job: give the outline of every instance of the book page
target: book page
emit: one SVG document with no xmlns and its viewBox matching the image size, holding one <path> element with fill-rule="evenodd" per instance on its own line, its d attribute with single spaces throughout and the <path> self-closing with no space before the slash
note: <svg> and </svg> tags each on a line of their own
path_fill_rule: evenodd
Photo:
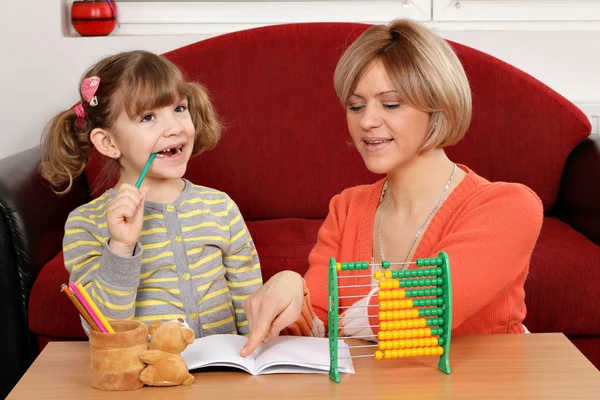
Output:
<svg viewBox="0 0 600 400">
<path fill-rule="evenodd" d="M 328 373 L 330 361 L 329 356 L 329 340 L 324 338 L 293 336 L 281 336 L 266 344 L 262 344 L 255 353 L 255 366 L 256 372 L 262 374 L 285 373 Z M 339 371 L 342 373 L 354 373 L 353 361 L 349 358 L 339 360 Z M 346 342 L 339 341 L 339 357 L 349 357 L 350 355 Z"/>
<path fill-rule="evenodd" d="M 218 334 L 195 339 L 197 340 L 186 348 L 181 354 L 190 371 L 199 368 L 213 366 L 217 366 L 232 367 L 242 369 L 249 373 L 254 375 L 255 353 L 246 357 L 242 357 L 238 354 L 248 339 L 242 335 L 224 334 Z"/>
</svg>

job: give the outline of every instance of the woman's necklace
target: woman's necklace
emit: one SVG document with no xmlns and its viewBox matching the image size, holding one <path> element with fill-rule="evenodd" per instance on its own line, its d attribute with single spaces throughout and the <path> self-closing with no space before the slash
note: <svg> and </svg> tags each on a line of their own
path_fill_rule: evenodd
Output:
<svg viewBox="0 0 600 400">
<path fill-rule="evenodd" d="M 457 167 L 455 163 L 452 172 L 442 192 L 437 204 L 416 232 L 410 245 L 407 253 L 405 257 L 404 262 L 406 262 L 418 238 L 426 225 L 431 218 L 437 211 L 440 207 L 443 202 L 446 193 L 451 183 L 454 178 Z M 381 260 L 385 260 L 380 231 L 381 231 L 381 224 L 386 211 L 389 205 L 391 196 L 391 190 L 387 198 L 386 203 L 382 212 L 379 219 L 378 228 L 378 238 Z M 408 265 L 404 265 L 402 269 L 406 269 Z M 387 188 L 387 181 L 386 186 Z"/>
</svg>

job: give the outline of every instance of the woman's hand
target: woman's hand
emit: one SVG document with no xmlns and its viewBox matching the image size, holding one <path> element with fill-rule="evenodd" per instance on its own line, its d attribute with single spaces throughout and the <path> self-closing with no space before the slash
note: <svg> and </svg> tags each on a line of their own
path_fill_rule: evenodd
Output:
<svg viewBox="0 0 600 400">
<path fill-rule="evenodd" d="M 108 206 L 106 214 L 107 225 L 110 236 L 110 240 L 109 245 L 113 252 L 124 257 L 128 257 L 132 256 L 138 240 L 143 225 L 144 205 L 144 200 L 147 193 L 147 189 L 139 189 L 134 186 L 127 184 L 121 184 L 118 188 L 117 194 Z"/>
<path fill-rule="evenodd" d="M 258 346 L 262 342 L 266 343 L 279 335 L 282 330 L 297 320 L 300 316 L 304 299 L 304 283 L 301 275 L 292 271 L 282 271 L 274 276 L 256 292 L 246 298 L 243 304 L 243 308 L 249 323 L 250 337 L 247 343 L 239 354 L 244 357 L 252 353 Z"/>
</svg>

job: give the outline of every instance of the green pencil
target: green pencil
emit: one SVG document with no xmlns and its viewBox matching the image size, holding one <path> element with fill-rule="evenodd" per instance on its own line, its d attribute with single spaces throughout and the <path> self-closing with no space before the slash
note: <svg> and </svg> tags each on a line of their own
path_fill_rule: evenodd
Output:
<svg viewBox="0 0 600 400">
<path fill-rule="evenodd" d="M 136 188 L 140 188 L 141 185 L 144 179 L 146 174 L 149 169 L 152 162 L 156 155 L 156 153 L 152 153 L 149 158 L 136 183 Z"/>
</svg>

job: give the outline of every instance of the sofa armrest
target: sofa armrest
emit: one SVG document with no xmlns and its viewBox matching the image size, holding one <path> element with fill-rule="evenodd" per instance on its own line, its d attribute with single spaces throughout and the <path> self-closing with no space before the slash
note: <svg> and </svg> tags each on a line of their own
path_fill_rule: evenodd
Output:
<svg viewBox="0 0 600 400">
<path fill-rule="evenodd" d="M 566 162 L 558 198 L 552 213 L 579 232 L 585 235 L 596 244 L 600 246 L 600 137 L 588 137 L 572 151 Z"/>
<path fill-rule="evenodd" d="M 78 180 L 68 194 L 63 196 L 56 195 L 45 180 L 39 175 L 40 148 L 36 147 L 0 160 L 0 305 L 0 320 L 4 322 L 3 327 L 0 332 L 1 353 L 5 355 L 0 359 L 0 371 L 4 377 L 8 377 L 6 384 L 17 383 L 8 381 L 18 379 L 37 354 L 37 347 L 33 336 L 28 329 L 28 302 L 31 288 L 41 267 L 61 250 L 65 222 L 70 211 L 89 200 L 87 185 L 83 179 Z M 0 392 L 5 392 L 8 388 L 0 387 Z"/>
</svg>

